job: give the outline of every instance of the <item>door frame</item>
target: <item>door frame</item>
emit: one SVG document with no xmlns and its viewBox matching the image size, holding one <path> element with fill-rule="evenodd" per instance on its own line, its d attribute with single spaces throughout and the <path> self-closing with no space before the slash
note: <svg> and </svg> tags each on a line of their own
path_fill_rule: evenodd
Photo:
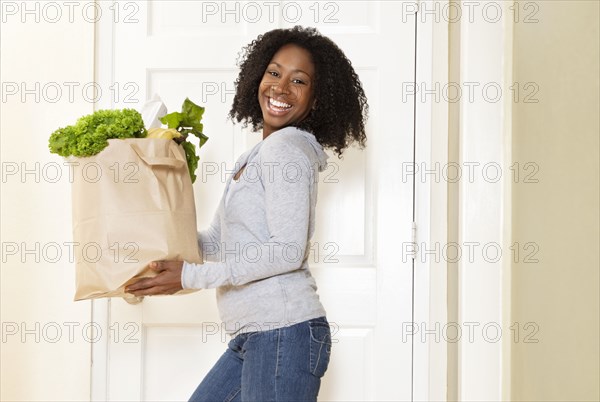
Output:
<svg viewBox="0 0 600 402">
<path fill-rule="evenodd" d="M 433 95 L 416 99 L 416 139 L 415 164 L 432 168 L 438 163 L 442 166 L 454 162 L 469 162 L 469 155 L 482 154 L 501 164 L 503 175 L 498 185 L 492 188 L 481 182 L 470 183 L 460 180 L 456 202 L 451 201 L 447 182 L 419 178 L 415 183 L 415 214 L 416 234 L 414 240 L 418 245 L 448 244 L 453 241 L 463 244 L 480 236 L 499 244 L 504 253 L 497 266 L 483 274 L 472 269 L 472 265 L 463 259 L 457 263 L 458 281 L 448 280 L 451 265 L 443 259 L 414 259 L 414 319 L 415 331 L 413 362 L 413 400 L 487 400 L 492 401 L 511 400 L 511 339 L 508 335 L 511 324 L 511 259 L 508 251 L 511 246 L 511 176 L 508 172 L 512 159 L 511 147 L 512 99 L 509 95 L 512 82 L 513 27 L 511 3 L 500 2 L 502 19 L 496 23 L 462 18 L 456 23 L 458 34 L 450 35 L 450 21 L 439 12 L 449 6 L 462 7 L 457 0 L 418 0 L 418 8 L 431 12 L 417 19 L 417 61 L 416 82 L 428 89 L 454 82 L 481 82 L 482 77 L 501 86 L 504 95 L 498 103 L 474 103 L 463 97 L 457 103 L 458 116 L 450 114 L 448 101 L 441 96 L 438 102 Z M 459 341 L 454 355 L 440 330 L 449 320 L 453 308 L 459 324 L 473 321 L 499 323 L 503 335 L 498 343 L 471 342 L 464 338 Z M 489 202 L 490 198 L 498 201 L 494 208 L 475 211 L 471 206 Z M 417 335 L 425 330 L 429 331 L 423 343 Z M 487 296 L 474 302 L 473 295 L 483 293 Z M 457 65 L 451 66 L 449 60 L 451 55 L 457 58 Z"/>
<path fill-rule="evenodd" d="M 448 22 L 443 20 L 435 22 L 431 17 L 417 23 L 416 57 L 417 62 L 416 81 L 431 89 L 438 82 L 442 87 L 449 82 L 449 53 L 455 47 L 460 49 L 460 65 L 470 67 L 460 70 L 461 79 L 479 75 L 490 68 L 489 63 L 494 60 L 503 60 L 503 68 L 496 73 L 496 82 L 510 85 L 512 60 L 512 23 L 482 26 L 468 26 L 468 21 L 461 21 L 460 41 L 449 42 Z M 414 342 L 413 361 L 413 400 L 446 400 L 448 389 L 456 388 L 461 401 L 478 392 L 476 383 L 466 381 L 473 372 L 498 386 L 488 390 L 486 400 L 508 400 L 510 395 L 510 344 L 506 337 L 495 347 L 500 365 L 491 371 L 487 362 L 476 358 L 479 345 L 461 342 L 456 384 L 449 382 L 448 371 L 453 362 L 448 361 L 448 346 L 446 342 Z M 429 328 L 435 328 L 436 323 L 447 323 L 448 293 L 447 264 L 431 261 L 424 263 L 415 258 L 414 273 L 414 324 L 423 323 Z M 423 103 L 417 100 L 415 115 L 416 134 L 419 141 L 416 145 L 416 162 L 432 167 L 436 162 L 443 164 L 449 161 L 449 116 L 447 102 L 433 102 L 429 95 Z M 421 182 L 417 180 L 415 184 L 415 202 L 416 244 L 447 243 L 449 230 L 448 191 L 446 184 L 431 181 Z M 97 299 L 91 301 L 91 321 L 107 335 L 92 345 L 90 379 L 90 401 L 107 401 L 109 383 L 110 299 Z M 461 103 L 459 138 L 461 144 L 471 140 L 475 149 L 489 151 L 489 143 L 479 141 L 469 126 L 487 124 L 490 114 L 501 113 L 504 125 L 492 133 L 504 146 L 497 151 L 502 161 L 510 161 L 510 98 L 483 113 L 470 105 Z M 94 50 L 94 79 L 102 87 L 109 88 L 113 81 L 113 45 L 114 35 L 112 19 L 102 18 L 95 23 Z M 510 316 L 510 260 L 502 263 L 503 270 L 500 282 L 488 289 L 491 296 L 482 307 L 488 316 L 501 322 L 503 327 L 508 329 Z M 482 222 L 494 222 L 489 231 L 507 250 L 510 245 L 510 180 L 504 180 L 497 195 L 501 200 L 501 212 L 477 217 Z M 469 305 L 466 289 L 479 285 L 474 277 L 463 271 L 458 296 L 458 308 L 462 316 L 468 316 L 474 307 Z M 478 201 L 476 192 L 462 191 L 456 212 L 463 220 L 470 215 L 466 206 Z M 94 106 L 95 110 L 113 107 L 110 97 L 101 97 Z M 478 63 L 481 53 L 487 56 L 487 63 Z M 509 15 L 508 5 L 502 4 L 504 15 Z M 436 0 L 443 7 L 452 0 Z M 425 2 L 421 0 L 413 2 L 418 5 Z"/>
<path fill-rule="evenodd" d="M 414 198 L 415 233 L 414 240 L 418 251 L 423 245 L 438 244 L 446 244 L 448 237 L 448 190 L 446 184 L 442 181 L 423 179 L 420 173 L 424 166 L 430 168 L 438 163 L 442 166 L 448 163 L 448 104 L 441 99 L 436 102 L 436 96 L 421 96 L 420 90 L 446 86 L 448 82 L 448 57 L 449 53 L 448 32 L 448 24 L 444 21 L 420 16 L 419 11 L 416 17 L 416 71 L 415 78 L 417 85 L 415 113 L 415 137 Z M 424 259 L 420 257 L 420 252 L 416 252 L 417 256 L 414 260 L 414 279 L 413 360 L 413 401 L 443 401 L 447 399 L 447 343 L 436 341 L 437 334 L 425 336 L 425 343 L 422 339 L 423 331 L 432 330 L 437 331 L 438 325 L 447 322 L 447 267 L 443 259 L 428 258 Z M 437 1 L 443 7 L 449 0 Z M 423 5 L 423 0 L 419 0 L 418 4 L 419 10 Z"/>
<path fill-rule="evenodd" d="M 496 7 L 500 7 L 500 20 L 494 23 L 480 18 L 472 21 L 462 17 L 451 29 L 446 21 L 444 30 L 451 33 L 446 41 L 451 62 L 445 73 L 451 82 L 468 83 L 497 83 L 502 89 L 503 95 L 498 102 L 473 102 L 462 96 L 446 120 L 450 124 L 444 132 L 444 144 L 432 142 L 432 153 L 442 152 L 445 144 L 453 145 L 453 149 L 446 149 L 447 161 L 463 164 L 483 155 L 490 161 L 497 161 L 501 167 L 502 176 L 495 187 L 481 180 L 472 182 L 461 180 L 456 189 L 455 199 L 444 205 L 438 202 L 437 207 L 446 208 L 447 240 L 460 244 L 479 239 L 497 243 L 504 252 L 496 265 L 483 266 L 462 259 L 452 267 L 448 264 L 448 273 L 455 269 L 455 279 L 446 278 L 446 296 L 453 295 L 443 308 L 439 303 L 433 310 L 444 308 L 449 315 L 465 328 L 464 323 L 497 323 L 503 334 L 498 342 L 469 341 L 465 336 L 453 345 L 443 342 L 446 350 L 446 383 L 439 380 L 430 383 L 430 389 L 442 393 L 438 387 L 446 386 L 444 400 L 470 401 L 475 400 L 501 401 L 511 400 L 511 255 L 509 251 L 512 243 L 511 232 L 512 219 L 511 202 L 512 177 L 508 172 L 512 161 L 512 84 L 513 23 L 512 2 L 491 2 Z M 461 3 L 457 0 L 440 1 L 460 8 Z M 493 204 L 493 208 L 473 208 L 473 206 Z M 435 360 L 429 359 L 430 365 L 436 365 Z M 454 346 L 455 354 L 449 351 Z"/>
<path fill-rule="evenodd" d="M 488 161 L 496 161 L 502 169 L 500 180 L 493 186 L 481 180 L 468 183 L 461 181 L 459 188 L 459 201 L 457 205 L 458 225 L 456 229 L 459 245 L 477 238 L 497 243 L 503 253 L 497 264 L 479 264 L 461 260 L 458 265 L 457 311 L 459 322 L 495 323 L 502 329 L 499 341 L 459 342 L 458 347 L 456 384 L 452 384 L 457 400 L 466 401 L 474 400 L 503 401 L 511 399 L 511 318 L 512 216 L 511 201 L 512 177 L 510 169 L 512 163 L 513 41 L 513 2 L 488 2 L 499 8 L 501 17 L 496 23 L 480 18 L 472 23 L 463 17 L 459 24 L 459 39 L 452 43 L 459 59 L 458 75 L 461 82 L 496 83 L 502 88 L 502 96 L 498 102 L 470 102 L 462 98 L 459 104 L 458 141 L 460 153 L 457 157 L 459 162 L 476 160 L 475 156 L 484 155 Z M 477 205 L 494 207 L 472 208 Z"/>
<path fill-rule="evenodd" d="M 110 326 L 110 298 L 106 299 L 92 299 L 90 304 L 91 314 L 91 320 L 95 328 L 99 328 L 105 336 L 100 337 L 99 341 L 91 344 L 90 381 L 90 401 L 108 401 L 109 391 L 108 386 L 110 378 L 109 361 L 109 346 L 112 341 Z M 114 30 L 112 18 L 97 18 L 94 23 L 94 81 L 100 88 L 110 88 L 114 81 L 113 69 L 114 63 L 113 50 Z M 111 97 L 100 96 L 94 104 L 94 111 L 115 108 Z M 97 7 L 102 8 L 113 6 L 114 1 L 107 1 L 95 0 Z"/>
</svg>

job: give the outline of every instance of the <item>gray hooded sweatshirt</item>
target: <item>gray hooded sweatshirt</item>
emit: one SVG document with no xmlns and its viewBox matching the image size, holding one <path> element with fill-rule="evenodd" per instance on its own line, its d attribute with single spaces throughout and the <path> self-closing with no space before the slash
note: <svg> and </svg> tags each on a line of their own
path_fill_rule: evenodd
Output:
<svg viewBox="0 0 600 402">
<path fill-rule="evenodd" d="M 217 304 L 226 332 L 233 336 L 243 333 L 283 327 L 327 315 L 318 297 L 316 283 L 309 270 L 308 257 L 315 224 L 315 213 L 319 173 L 326 168 L 328 156 L 313 134 L 294 127 L 286 127 L 271 134 L 240 156 L 236 163 L 236 171 L 246 165 L 237 182 L 230 176 L 210 228 L 198 233 L 198 241 L 205 264 L 183 263 L 182 284 L 184 289 L 217 289 Z"/>
</svg>

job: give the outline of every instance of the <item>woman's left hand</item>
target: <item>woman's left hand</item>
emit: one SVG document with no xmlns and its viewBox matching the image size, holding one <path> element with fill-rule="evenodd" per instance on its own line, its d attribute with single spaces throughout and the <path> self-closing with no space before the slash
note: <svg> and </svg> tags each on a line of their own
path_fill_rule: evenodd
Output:
<svg viewBox="0 0 600 402">
<path fill-rule="evenodd" d="M 163 295 L 169 295 L 183 289 L 181 282 L 181 277 L 183 265 L 183 261 L 153 261 L 148 266 L 159 274 L 152 278 L 144 278 L 125 287 L 125 292 L 134 294 L 136 296 Z"/>
</svg>

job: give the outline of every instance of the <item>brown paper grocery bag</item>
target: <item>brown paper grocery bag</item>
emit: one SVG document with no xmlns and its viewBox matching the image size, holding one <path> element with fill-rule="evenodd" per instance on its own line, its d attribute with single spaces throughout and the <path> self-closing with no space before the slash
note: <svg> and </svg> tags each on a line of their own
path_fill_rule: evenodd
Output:
<svg viewBox="0 0 600 402">
<path fill-rule="evenodd" d="M 122 297 L 131 303 L 141 300 L 132 295 L 124 292 L 124 287 L 138 279 L 156 275 L 148 267 L 149 262 L 157 260 L 183 260 L 196 263 L 201 263 L 197 239 L 194 195 L 183 148 L 172 140 L 164 139 L 131 138 L 108 140 L 109 145 L 97 155 L 84 158 L 71 158 L 74 251 L 76 266 L 76 289 L 75 300 L 109 297 Z"/>
</svg>

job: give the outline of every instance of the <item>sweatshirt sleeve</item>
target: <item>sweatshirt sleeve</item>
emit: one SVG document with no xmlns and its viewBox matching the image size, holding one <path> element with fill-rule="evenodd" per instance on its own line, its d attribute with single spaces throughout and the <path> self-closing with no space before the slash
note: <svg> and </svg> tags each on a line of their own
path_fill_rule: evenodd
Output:
<svg viewBox="0 0 600 402">
<path fill-rule="evenodd" d="M 307 246 L 310 209 L 312 176 L 307 156 L 297 147 L 284 141 L 278 140 L 265 143 L 260 151 L 258 159 L 260 166 L 260 180 L 264 190 L 265 215 L 266 221 L 261 223 L 266 226 L 270 238 L 262 244 L 252 243 L 252 247 L 248 247 L 249 252 L 238 253 L 234 256 L 226 255 L 225 261 L 217 262 L 209 262 L 202 265 L 184 262 L 182 274 L 182 286 L 186 289 L 205 289 L 231 285 L 236 286 L 295 270 L 302 266 Z M 211 236 L 207 232 L 207 239 Z"/>
<path fill-rule="evenodd" d="M 221 218 L 218 210 L 215 214 L 210 226 L 205 230 L 198 232 L 198 245 L 201 251 L 201 254 L 204 261 L 219 261 L 221 237 L 221 225 L 220 220 Z"/>
</svg>

